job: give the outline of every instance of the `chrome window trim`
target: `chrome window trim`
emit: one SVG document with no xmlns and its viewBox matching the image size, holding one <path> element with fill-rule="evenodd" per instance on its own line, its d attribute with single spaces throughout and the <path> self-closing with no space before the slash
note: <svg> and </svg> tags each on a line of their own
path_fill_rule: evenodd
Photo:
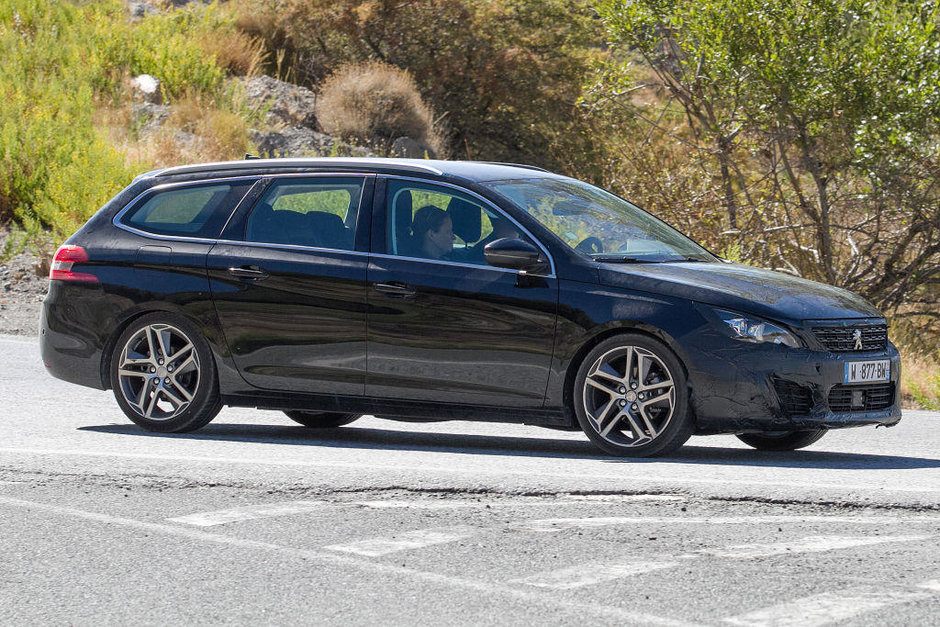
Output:
<svg viewBox="0 0 940 627">
<path fill-rule="evenodd" d="M 420 262 L 481 270 L 491 270 L 519 275 L 522 271 L 492 266 L 451 261 L 409 257 L 400 255 L 287 244 L 265 243 L 215 238 L 190 237 L 179 235 L 166 235 L 153 233 L 134 228 L 120 222 L 120 218 L 146 195 L 172 188 L 229 182 L 233 181 L 290 178 L 326 177 L 341 174 L 345 176 L 378 176 L 378 173 L 362 172 L 318 172 L 314 173 L 293 173 L 214 178 L 159 184 L 145 190 L 125 205 L 112 219 L 112 224 L 116 227 L 143 237 L 164 241 L 177 241 L 259 247 L 266 248 L 296 250 L 300 252 L 339 253 L 360 256 Z M 543 244 L 527 229 L 511 216 L 490 201 L 475 192 L 454 184 L 418 178 L 389 175 L 382 175 L 390 179 L 406 180 L 451 188 L 475 198 L 516 225 L 524 233 L 530 237 L 547 256 L 550 266 L 550 273 L 546 275 L 536 275 L 548 279 L 556 279 L 554 259 Z"/>
<path fill-rule="evenodd" d="M 501 208 L 476 192 L 454 184 L 446 182 L 388 174 L 379 174 L 388 180 L 402 180 L 422 183 L 427 185 L 450 188 L 467 195 L 477 200 L 514 224 L 534 242 L 546 256 L 549 262 L 550 270 L 548 275 L 536 275 L 546 278 L 556 278 L 556 271 L 554 259 L 542 242 L 512 216 L 508 214 Z M 451 265 L 458 265 L 477 268 L 496 268 L 493 266 L 417 258 L 386 254 L 381 255 L 391 258 L 441 262 Z M 385 211 L 387 231 L 389 214 L 387 201 Z M 508 269 L 500 269 L 517 273 L 522 271 Z"/>
<path fill-rule="evenodd" d="M 359 158 L 320 158 L 266 159 L 256 159 L 176 166 L 158 172 L 155 176 L 160 177 L 168 175 L 249 168 L 280 167 L 344 166 L 385 167 L 422 172 L 443 176 L 444 172 L 436 167 L 422 163 L 418 160 L 407 160 L 363 157 Z M 267 176 L 261 173 L 256 176 Z M 268 173 L 273 176 L 278 173 Z"/>
</svg>

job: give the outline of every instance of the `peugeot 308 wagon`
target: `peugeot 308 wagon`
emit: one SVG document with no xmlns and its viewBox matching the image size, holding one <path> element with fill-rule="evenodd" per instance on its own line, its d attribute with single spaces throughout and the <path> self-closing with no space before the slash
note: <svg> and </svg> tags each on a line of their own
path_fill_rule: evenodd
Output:
<svg viewBox="0 0 940 627">
<path fill-rule="evenodd" d="M 413 420 L 491 420 L 582 430 L 598 447 L 615 456 L 651 456 L 673 452 L 693 434 L 733 433 L 758 450 L 792 450 L 812 444 L 831 428 L 897 424 L 900 363 L 882 315 L 865 300 L 842 289 L 719 259 L 685 236 L 627 201 L 583 182 L 531 167 L 479 162 L 328 158 L 320 159 L 256 159 L 169 168 L 141 175 L 99 211 L 56 252 L 41 321 L 41 358 L 54 377 L 103 390 L 110 388 L 123 412 L 144 430 L 186 432 L 208 424 L 224 405 L 277 409 L 306 427 L 338 427 L 366 414 Z"/>
</svg>

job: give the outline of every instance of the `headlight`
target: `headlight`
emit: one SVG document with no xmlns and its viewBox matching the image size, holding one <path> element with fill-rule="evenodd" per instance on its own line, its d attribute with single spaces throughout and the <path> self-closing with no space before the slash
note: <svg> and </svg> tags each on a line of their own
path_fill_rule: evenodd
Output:
<svg viewBox="0 0 940 627">
<path fill-rule="evenodd" d="M 780 326 L 759 318 L 725 310 L 716 309 L 715 311 L 721 320 L 726 323 L 735 337 L 743 341 L 758 342 L 766 342 L 784 345 L 793 348 L 799 348 L 802 344 L 795 336 Z"/>
</svg>

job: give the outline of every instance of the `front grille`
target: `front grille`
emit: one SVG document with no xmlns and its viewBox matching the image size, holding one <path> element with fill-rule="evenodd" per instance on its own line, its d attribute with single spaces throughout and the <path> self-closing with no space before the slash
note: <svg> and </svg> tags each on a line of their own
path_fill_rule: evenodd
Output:
<svg viewBox="0 0 940 627">
<path fill-rule="evenodd" d="M 861 325 L 846 327 L 813 327 L 813 334 L 825 348 L 834 352 L 873 351 L 885 350 L 887 341 L 887 327 L 884 323 L 874 325 Z M 860 346 L 857 339 L 861 340 Z"/>
<path fill-rule="evenodd" d="M 855 411 L 874 411 L 887 409 L 893 405 L 895 392 L 895 383 L 878 383 L 880 384 L 856 385 L 835 385 L 829 393 L 828 402 L 831 411 L 837 413 Z"/>
<path fill-rule="evenodd" d="M 781 406 L 785 413 L 789 415 L 805 415 L 809 413 L 813 405 L 811 391 L 807 388 L 787 380 L 775 379 L 773 385 Z"/>
</svg>

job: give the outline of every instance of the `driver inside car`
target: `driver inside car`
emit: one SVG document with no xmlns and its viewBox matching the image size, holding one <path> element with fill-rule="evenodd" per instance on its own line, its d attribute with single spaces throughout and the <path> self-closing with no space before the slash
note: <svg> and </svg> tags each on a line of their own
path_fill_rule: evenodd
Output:
<svg viewBox="0 0 940 627">
<path fill-rule="evenodd" d="M 427 205 L 417 210 L 414 215 L 412 225 L 412 254 L 417 257 L 432 259 L 449 259 L 452 253 L 455 238 L 452 219 L 445 211 L 432 205 Z"/>
</svg>

